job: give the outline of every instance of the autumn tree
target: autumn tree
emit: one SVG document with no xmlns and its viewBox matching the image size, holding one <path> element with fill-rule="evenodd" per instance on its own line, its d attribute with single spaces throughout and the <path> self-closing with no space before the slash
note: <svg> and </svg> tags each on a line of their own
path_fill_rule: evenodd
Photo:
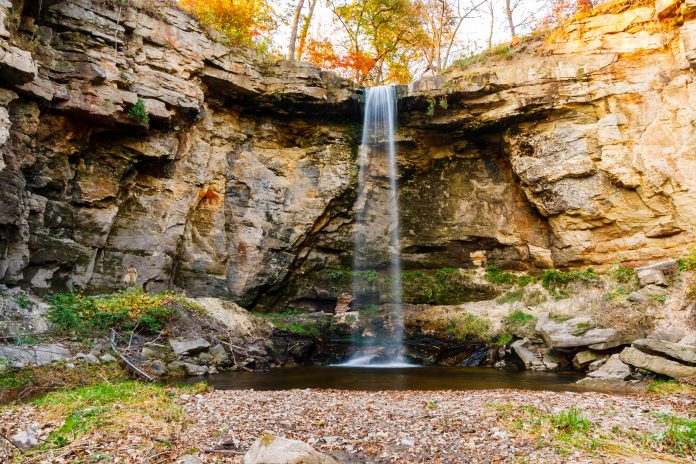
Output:
<svg viewBox="0 0 696 464">
<path fill-rule="evenodd" d="M 327 0 L 328 7 L 333 12 L 335 21 L 342 30 L 344 37 L 338 44 L 329 46 L 325 43 L 311 44 L 312 52 L 307 55 L 316 65 L 320 61 L 329 61 L 335 63 L 335 67 L 362 85 L 369 85 L 396 82 L 404 82 L 410 80 L 409 63 L 409 54 L 413 52 L 409 45 L 413 42 L 415 33 L 419 30 L 418 13 L 413 0 Z M 322 57 L 320 51 L 330 54 Z"/>
<path fill-rule="evenodd" d="M 427 62 L 426 69 L 437 74 L 446 68 L 453 53 L 462 50 L 457 50 L 457 46 L 461 43 L 459 32 L 465 20 L 478 15 L 478 9 L 485 4 L 485 0 L 417 0 L 416 5 L 420 27 L 413 43 L 414 47 L 421 52 L 423 59 Z"/>
<path fill-rule="evenodd" d="M 219 31 L 226 36 L 232 45 L 249 46 L 258 46 L 270 42 L 270 33 L 275 27 L 272 8 L 266 0 L 179 0 L 179 5 L 186 11 L 198 19 L 201 23 Z"/>
</svg>

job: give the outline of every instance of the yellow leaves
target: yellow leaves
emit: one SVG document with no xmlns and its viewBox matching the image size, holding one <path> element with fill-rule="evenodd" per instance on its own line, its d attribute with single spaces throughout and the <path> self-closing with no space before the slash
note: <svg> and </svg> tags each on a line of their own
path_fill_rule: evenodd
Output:
<svg viewBox="0 0 696 464">
<path fill-rule="evenodd" d="M 198 19 L 201 23 L 219 31 L 227 37 L 233 45 L 251 46 L 268 39 L 268 35 L 275 27 L 275 22 L 272 15 L 272 9 L 266 0 L 180 0 L 179 4 L 184 10 Z"/>
</svg>

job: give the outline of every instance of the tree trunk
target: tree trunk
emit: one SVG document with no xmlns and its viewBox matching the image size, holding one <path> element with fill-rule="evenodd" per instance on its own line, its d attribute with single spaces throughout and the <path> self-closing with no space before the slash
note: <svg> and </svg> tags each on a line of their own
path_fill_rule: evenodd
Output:
<svg viewBox="0 0 696 464">
<path fill-rule="evenodd" d="M 294 62 L 295 58 L 295 51 L 297 39 L 297 35 L 300 16 L 301 12 L 304 2 L 304 0 L 298 0 L 294 13 L 293 17 L 291 33 L 289 46 L 288 53 L 288 59 Z"/>
<path fill-rule="evenodd" d="M 516 36 L 515 26 L 513 18 L 513 11 L 511 7 L 511 0 L 505 0 L 505 11 L 507 18 L 512 39 Z"/>
<path fill-rule="evenodd" d="M 487 5 L 489 9 L 490 15 L 490 25 L 488 39 L 487 44 L 488 42 L 488 49 L 492 48 L 492 42 L 494 31 L 494 19 L 495 21 L 494 12 L 494 6 L 493 1 L 495 0 L 488 0 Z"/>
<path fill-rule="evenodd" d="M 317 1 L 318 0 L 309 0 L 309 10 L 304 23 L 303 24 L 300 34 L 299 43 L 297 53 L 297 59 L 301 61 L 306 41 L 309 28 Z"/>
</svg>

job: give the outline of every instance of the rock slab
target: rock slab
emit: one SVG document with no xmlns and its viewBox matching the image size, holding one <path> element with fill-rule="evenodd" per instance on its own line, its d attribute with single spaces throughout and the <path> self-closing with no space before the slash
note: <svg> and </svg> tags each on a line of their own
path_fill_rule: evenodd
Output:
<svg viewBox="0 0 696 464">
<path fill-rule="evenodd" d="M 254 442 L 248 452 L 244 455 L 243 464 L 336 464 L 336 461 L 330 457 L 318 452 L 309 445 L 303 442 L 274 436 L 269 434 L 265 434 Z"/>
<path fill-rule="evenodd" d="M 633 347 L 628 347 L 623 350 L 620 355 L 620 360 L 635 367 L 643 369 L 677 379 L 696 376 L 696 367 L 691 366 L 687 366 L 678 362 L 667 359 L 666 358 L 645 353 Z"/>
</svg>

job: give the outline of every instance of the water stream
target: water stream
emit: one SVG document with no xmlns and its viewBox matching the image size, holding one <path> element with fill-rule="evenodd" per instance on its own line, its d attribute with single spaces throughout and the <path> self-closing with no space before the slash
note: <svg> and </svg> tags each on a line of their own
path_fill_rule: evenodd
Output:
<svg viewBox="0 0 696 464">
<path fill-rule="evenodd" d="M 389 339 L 377 341 L 371 350 L 359 352 L 344 365 L 354 367 L 402 367 L 407 366 L 402 357 L 403 339 L 402 285 L 401 280 L 398 179 L 395 139 L 397 108 L 395 90 L 394 86 L 380 86 L 365 89 L 365 104 L 362 140 L 359 155 L 358 195 L 355 203 L 356 217 L 356 225 L 354 234 L 353 267 L 353 285 L 354 307 L 358 308 L 367 303 L 361 284 L 360 272 L 366 269 L 373 269 L 379 265 L 370 238 L 374 239 L 375 234 L 385 232 L 388 236 L 388 250 L 387 257 L 391 288 L 391 335 Z M 379 230 L 373 222 L 374 217 L 387 217 L 386 231 Z M 386 192 L 380 186 L 379 177 L 388 177 L 388 188 Z M 375 347 L 383 351 L 379 362 L 374 362 Z M 371 208 L 386 208 L 386 211 L 372 211 Z M 386 173 L 381 169 L 386 163 Z"/>
</svg>

